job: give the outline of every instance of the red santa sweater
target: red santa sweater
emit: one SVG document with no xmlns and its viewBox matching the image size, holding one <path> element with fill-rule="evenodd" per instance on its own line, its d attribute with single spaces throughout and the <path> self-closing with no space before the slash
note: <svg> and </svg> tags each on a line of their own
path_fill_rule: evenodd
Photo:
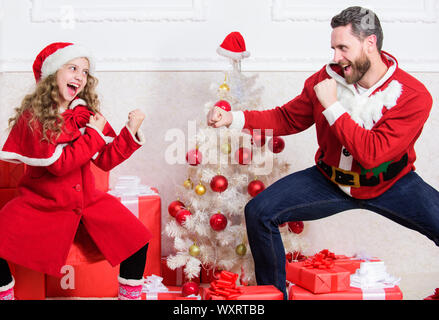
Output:
<svg viewBox="0 0 439 320">
<path fill-rule="evenodd" d="M 377 197 L 388 189 L 400 178 L 415 168 L 414 164 L 416 157 L 414 145 L 419 136 L 428 117 L 432 106 L 432 98 L 425 86 L 412 76 L 399 68 L 396 59 L 384 51 L 381 56 L 388 69 L 387 73 L 372 87 L 360 94 L 354 85 L 347 84 L 338 65 L 332 64 L 327 65 L 307 79 L 300 95 L 284 105 L 271 110 L 235 112 L 233 127 L 242 126 L 246 129 L 272 129 L 274 135 L 287 135 L 300 132 L 315 124 L 319 148 L 315 156 L 316 165 L 326 177 L 339 185 L 342 190 L 354 198 L 365 199 Z M 337 83 L 337 102 L 325 110 L 318 100 L 314 91 L 314 86 L 327 78 L 334 78 Z"/>
</svg>

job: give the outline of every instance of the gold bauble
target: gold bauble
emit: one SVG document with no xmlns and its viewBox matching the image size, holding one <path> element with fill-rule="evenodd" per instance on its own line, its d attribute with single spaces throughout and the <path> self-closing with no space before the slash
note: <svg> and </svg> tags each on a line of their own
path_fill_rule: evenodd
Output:
<svg viewBox="0 0 439 320">
<path fill-rule="evenodd" d="M 240 256 L 244 256 L 245 255 L 247 250 L 245 244 L 242 243 L 238 245 L 235 249 L 236 254 Z"/>
<path fill-rule="evenodd" d="M 195 187 L 195 191 L 199 196 L 200 194 L 200 196 L 205 194 L 206 190 L 206 187 L 205 186 L 201 184 L 201 182 Z"/>
<path fill-rule="evenodd" d="M 185 188 L 190 190 L 193 189 L 193 183 L 189 177 L 188 179 L 184 181 L 183 185 Z"/>
<path fill-rule="evenodd" d="M 228 83 L 226 83 L 225 82 L 219 86 L 219 90 L 224 92 L 228 92 L 230 91 L 230 87 L 226 84 Z"/>
<path fill-rule="evenodd" d="M 190 246 L 189 250 L 189 254 L 194 257 L 198 256 L 199 255 L 201 251 L 199 247 L 194 243 L 194 244 Z"/>
<path fill-rule="evenodd" d="M 231 144 L 229 143 L 225 143 L 221 145 L 221 152 L 224 154 L 230 154 L 231 152 Z"/>
</svg>

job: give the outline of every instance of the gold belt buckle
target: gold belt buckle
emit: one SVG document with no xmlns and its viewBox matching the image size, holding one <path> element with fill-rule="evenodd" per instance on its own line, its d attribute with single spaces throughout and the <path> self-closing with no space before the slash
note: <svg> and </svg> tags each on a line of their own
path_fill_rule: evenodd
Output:
<svg viewBox="0 0 439 320">
<path fill-rule="evenodd" d="M 360 177 L 359 173 L 351 171 L 344 170 L 333 166 L 331 166 L 332 170 L 332 172 L 330 180 L 339 185 L 352 187 L 357 188 L 361 187 L 360 186 Z M 341 172 L 345 174 L 348 174 L 353 176 L 353 185 L 349 185 L 340 183 L 341 182 L 336 181 L 336 170 Z"/>
</svg>

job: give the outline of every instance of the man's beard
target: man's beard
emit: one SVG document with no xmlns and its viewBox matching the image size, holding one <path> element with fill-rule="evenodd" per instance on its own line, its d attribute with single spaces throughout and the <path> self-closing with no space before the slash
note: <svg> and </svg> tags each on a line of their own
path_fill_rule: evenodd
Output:
<svg viewBox="0 0 439 320">
<path fill-rule="evenodd" d="M 363 54 L 362 56 L 352 63 L 350 64 L 351 70 L 350 75 L 346 75 L 346 73 L 344 73 L 345 80 L 348 84 L 352 84 L 357 82 L 360 81 L 365 74 L 369 69 L 371 64 L 370 61 L 367 56 Z M 344 67 L 343 70 L 344 72 Z"/>
</svg>

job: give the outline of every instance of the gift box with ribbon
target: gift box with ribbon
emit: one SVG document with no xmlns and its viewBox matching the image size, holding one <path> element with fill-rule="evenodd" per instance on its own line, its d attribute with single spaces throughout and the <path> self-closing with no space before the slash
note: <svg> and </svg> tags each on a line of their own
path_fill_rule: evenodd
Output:
<svg viewBox="0 0 439 320">
<path fill-rule="evenodd" d="M 221 271 L 218 276 L 217 280 L 212 281 L 209 288 L 203 288 L 203 299 L 206 300 L 283 300 L 283 296 L 282 292 L 272 285 L 250 286 L 237 286 L 237 280 L 239 279 L 239 275 L 228 271 Z"/>
<path fill-rule="evenodd" d="M 403 295 L 399 287 L 397 286 L 391 288 L 371 289 L 365 289 L 350 287 L 346 291 L 329 293 L 315 294 L 299 286 L 295 285 L 290 285 L 288 289 L 288 299 L 291 300 L 402 300 Z"/>
<path fill-rule="evenodd" d="M 342 267 L 335 265 L 336 256 L 331 252 L 327 250 L 323 250 L 301 262 L 286 263 L 287 280 L 308 290 L 314 293 L 325 293 L 343 291 L 347 290 L 349 288 L 350 280 L 350 272 Z"/>
<path fill-rule="evenodd" d="M 147 259 L 145 270 L 144 277 L 154 274 L 160 274 L 161 270 L 161 201 L 157 189 L 144 185 L 140 185 L 140 178 L 136 176 L 120 176 L 114 188 L 108 192 L 120 199 L 123 204 L 137 217 L 141 220 L 143 224 L 147 227 L 152 234 L 152 238 L 148 244 Z"/>
<path fill-rule="evenodd" d="M 201 300 L 201 295 L 193 295 L 183 296 L 182 292 L 182 288 L 177 286 L 165 286 L 163 283 L 163 278 L 154 274 L 147 277 L 143 286 L 142 290 L 141 299 L 144 300 Z"/>
<path fill-rule="evenodd" d="M 351 287 L 366 289 L 374 289 L 391 288 L 399 284 L 400 278 L 393 277 L 387 273 L 385 265 L 383 261 L 367 261 L 361 263 L 360 268 L 356 270 L 356 272 L 350 276 L 350 283 Z"/>
<path fill-rule="evenodd" d="M 384 262 L 380 261 L 367 261 L 361 263 L 360 267 L 355 273 L 350 275 L 350 286 L 345 290 L 340 292 L 322 293 L 316 294 L 297 285 L 290 284 L 288 292 L 290 300 L 402 300 L 402 292 L 398 286 L 400 279 L 387 274 Z"/>
<path fill-rule="evenodd" d="M 355 273 L 357 269 L 359 269 L 362 262 L 370 261 L 374 262 L 378 261 L 382 261 L 381 260 L 375 257 L 373 257 L 369 255 L 361 253 L 359 253 L 352 256 L 350 257 L 342 255 L 335 255 L 336 259 L 334 260 L 335 264 L 336 265 L 344 268 L 350 272 L 351 274 Z"/>
<path fill-rule="evenodd" d="M 118 282 L 119 266 L 113 267 L 105 260 L 97 262 L 90 260 L 90 257 L 96 257 L 93 243 L 89 243 L 88 248 L 81 248 L 80 252 L 70 252 L 66 267 L 65 276 L 60 279 L 46 275 L 46 293 L 47 297 L 117 297 L 118 291 Z M 122 176 L 118 180 L 113 190 L 109 191 L 109 193 L 119 198 L 124 205 L 150 230 L 153 236 L 148 245 L 147 256 L 144 277 L 154 274 L 160 274 L 161 238 L 160 239 L 161 225 L 161 201 L 157 190 L 140 184 L 140 180 L 138 177 L 126 176 Z M 76 237 L 81 237 L 83 241 L 88 235 L 79 227 Z M 63 279 L 68 279 L 69 283 L 65 284 Z"/>
</svg>

